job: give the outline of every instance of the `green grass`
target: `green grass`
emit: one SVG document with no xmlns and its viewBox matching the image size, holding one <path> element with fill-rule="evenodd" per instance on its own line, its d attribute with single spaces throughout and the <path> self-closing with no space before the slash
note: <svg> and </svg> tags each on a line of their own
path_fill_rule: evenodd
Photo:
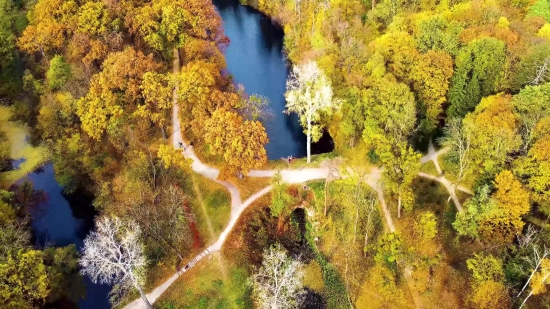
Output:
<svg viewBox="0 0 550 309">
<path fill-rule="evenodd" d="M 250 292 L 246 284 L 248 276 L 248 273 L 245 267 L 235 265 L 223 258 L 219 259 L 211 254 L 176 281 L 161 297 L 154 306 L 158 308 L 251 308 L 250 297 Z M 224 279 L 224 272 L 228 274 Z"/>
<path fill-rule="evenodd" d="M 29 128 L 25 125 L 9 121 L 9 120 L 12 115 L 12 110 L 10 107 L 0 106 L 0 129 L 5 132 L 11 146 L 10 153 L 10 157 L 13 159 L 22 159 L 25 161 L 20 164 L 18 169 L 3 173 L 0 185 L 5 188 L 10 186 L 17 181 L 41 165 L 48 161 L 49 157 L 47 149 L 43 147 L 33 147 L 27 142 L 27 138 L 29 135 Z"/>
<path fill-rule="evenodd" d="M 219 236 L 229 221 L 231 209 L 231 198 L 229 193 L 223 186 L 216 183 L 199 175 L 193 175 L 192 179 L 196 186 L 197 190 L 192 190 L 192 197 L 190 200 L 190 205 L 193 211 L 196 216 L 195 220 L 200 233 L 206 246 L 216 241 Z M 211 232 L 207 222 L 210 222 L 212 227 Z M 201 199 L 204 204 L 204 210 L 201 203 Z"/>
<path fill-rule="evenodd" d="M 311 163 L 307 163 L 307 157 L 301 158 L 294 158 L 290 165 L 284 161 L 280 158 L 273 160 L 268 161 L 266 165 L 261 169 L 289 169 L 287 168 L 293 169 L 307 167 L 318 167 L 320 163 L 321 163 L 329 159 L 332 159 L 336 157 L 336 155 L 333 151 L 329 153 L 325 153 L 317 155 L 311 155 Z"/>
<path fill-rule="evenodd" d="M 442 169 L 445 173 L 446 178 L 453 183 L 457 181 L 458 168 L 457 164 L 451 161 L 450 158 L 449 153 L 439 156 L 438 161 Z M 460 183 L 460 185 L 465 187 L 471 189 L 474 183 L 474 181 L 471 173 L 468 173 L 464 179 Z"/>
<path fill-rule="evenodd" d="M 421 165 L 420 171 L 431 175 L 438 176 L 439 174 L 436 169 L 435 164 L 431 161 L 429 161 Z"/>
</svg>

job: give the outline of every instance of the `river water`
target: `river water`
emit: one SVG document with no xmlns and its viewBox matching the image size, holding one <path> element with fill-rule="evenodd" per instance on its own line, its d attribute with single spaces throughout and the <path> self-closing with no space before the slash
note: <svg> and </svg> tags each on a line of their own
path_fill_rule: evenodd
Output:
<svg viewBox="0 0 550 309">
<path fill-rule="evenodd" d="M 223 25 L 226 36 L 230 39 L 230 43 L 225 52 L 228 72 L 234 77 L 234 83 L 243 84 L 248 94 L 259 94 L 268 98 L 270 102 L 270 107 L 274 117 L 271 121 L 264 123 L 270 142 L 265 146 L 269 159 L 277 159 L 288 156 L 301 157 L 306 156 L 306 138 L 295 114 L 287 115 L 282 112 L 286 104 L 284 96 L 288 74 L 288 63 L 282 52 L 284 33 L 280 26 L 276 25 L 267 17 L 255 10 L 239 4 L 238 0 L 213 0 L 223 20 Z M 325 134 L 319 142 L 312 145 L 312 154 L 327 152 L 333 149 L 332 142 L 329 135 Z"/>
<path fill-rule="evenodd" d="M 35 172 L 28 174 L 26 178 L 33 183 L 35 190 L 42 190 L 46 195 L 45 201 L 37 207 L 39 211 L 33 214 L 33 218 L 31 224 L 36 240 L 36 244 L 41 247 L 46 243 L 55 246 L 65 246 L 71 244 L 75 244 L 77 249 L 81 250 L 83 246 L 83 240 L 93 227 L 93 219 L 95 214 L 89 199 L 78 196 L 65 197 L 62 193 L 62 189 L 55 179 L 53 167 L 50 163 Z M 108 301 L 108 294 L 111 286 L 98 284 L 94 284 L 87 276 L 83 278 L 86 289 L 86 297 L 78 302 L 78 308 L 85 309 L 107 309 L 111 307 Z M 71 199 L 71 204 L 67 201 Z"/>
</svg>

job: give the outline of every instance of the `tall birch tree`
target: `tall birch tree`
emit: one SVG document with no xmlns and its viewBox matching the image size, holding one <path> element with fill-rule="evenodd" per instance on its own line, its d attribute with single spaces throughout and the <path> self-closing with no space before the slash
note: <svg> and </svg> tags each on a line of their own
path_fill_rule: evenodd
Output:
<svg viewBox="0 0 550 309">
<path fill-rule="evenodd" d="M 153 308 L 142 288 L 144 269 L 146 265 L 146 259 L 140 239 L 141 231 L 138 225 L 132 222 L 124 222 L 120 219 L 116 217 L 103 217 L 96 224 L 96 231 L 91 232 L 84 241 L 84 246 L 83 255 L 80 261 L 82 275 L 88 275 L 94 283 L 111 284 L 114 286 L 111 292 L 111 302 L 116 303 L 119 299 L 119 293 L 124 293 L 133 287 L 138 290 L 147 307 L 151 309 Z"/>
<path fill-rule="evenodd" d="M 287 103 L 285 113 L 295 113 L 299 115 L 301 124 L 304 129 L 307 136 L 307 159 L 309 164 L 311 161 L 311 142 L 317 142 L 322 135 L 323 125 L 319 123 L 322 114 L 329 115 L 340 106 L 340 101 L 333 97 L 331 82 L 319 68 L 316 62 L 312 61 L 307 62 L 294 67 L 287 82 L 287 91 L 285 96 Z"/>
</svg>

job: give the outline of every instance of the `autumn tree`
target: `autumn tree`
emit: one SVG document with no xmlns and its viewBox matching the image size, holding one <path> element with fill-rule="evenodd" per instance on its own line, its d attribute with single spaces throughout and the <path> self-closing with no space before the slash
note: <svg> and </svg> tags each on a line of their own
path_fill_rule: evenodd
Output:
<svg viewBox="0 0 550 309">
<path fill-rule="evenodd" d="M 50 283 L 46 271 L 46 267 L 43 262 L 43 255 L 41 251 L 35 250 L 24 251 L 20 250 L 9 255 L 7 261 L 0 263 L 0 302 L 10 308 L 25 308 L 39 306 L 43 305 L 45 300 L 50 290 Z"/>
<path fill-rule="evenodd" d="M 362 135 L 365 143 L 371 148 L 375 148 L 379 145 L 386 143 L 393 144 L 391 143 L 404 142 L 413 133 L 416 120 L 416 106 L 413 94 L 405 84 L 397 82 L 393 77 L 387 75 L 372 87 L 363 91 L 361 102 L 364 115 L 364 127 Z"/>
<path fill-rule="evenodd" d="M 124 222 L 118 218 L 103 217 L 96 222 L 96 230 L 90 233 L 84 241 L 84 247 L 80 264 L 82 267 L 82 273 L 89 276 L 94 283 L 103 283 L 116 285 L 112 291 L 112 296 L 111 301 L 116 304 L 122 295 L 118 294 L 125 292 L 129 289 L 134 288 L 138 290 L 148 309 L 153 307 L 147 299 L 142 287 L 144 279 L 143 272 L 146 265 L 146 257 L 144 256 L 140 238 L 141 236 L 141 231 L 138 225 L 130 222 Z"/>
<path fill-rule="evenodd" d="M 547 184 L 550 183 L 550 139 L 547 134 L 545 137 L 537 141 L 528 152 L 527 156 L 520 158 L 514 162 L 514 172 L 518 177 L 526 186 L 530 190 L 531 196 L 538 204 L 539 210 L 547 214 L 550 214 L 550 189 Z M 542 122 L 541 124 L 547 128 L 550 123 L 550 118 L 546 123 Z"/>
<path fill-rule="evenodd" d="M 170 118 L 170 112 L 172 108 L 172 94 L 175 84 L 175 78 L 170 74 L 161 74 L 154 72 L 146 72 L 143 76 L 143 81 L 140 87 L 144 98 L 145 104 L 139 105 L 135 113 L 139 117 L 141 117 L 150 121 L 159 127 L 165 139 L 166 139 L 165 127 L 167 122 Z"/>
<path fill-rule="evenodd" d="M 184 210 L 186 201 L 183 191 L 175 185 L 169 185 L 168 187 L 157 190 L 153 188 L 145 189 L 141 189 L 139 200 L 129 201 L 132 205 L 127 213 L 141 226 L 144 236 L 150 238 L 159 245 L 160 245 L 175 253 L 182 262 L 184 259 L 184 254 L 182 248 L 186 248 L 190 247 L 191 235 L 188 224 L 190 219 L 188 214 Z"/>
<path fill-rule="evenodd" d="M 460 44 L 459 35 L 463 27 L 458 22 L 451 21 L 440 15 L 433 15 L 417 19 L 414 30 L 416 47 L 423 53 L 425 53 L 431 50 L 442 51 L 452 56 L 456 56 L 459 50 Z"/>
<path fill-rule="evenodd" d="M 368 272 L 367 280 L 363 283 L 360 294 L 356 302 L 356 306 L 360 309 L 375 308 L 410 308 L 410 305 L 403 290 L 398 285 L 396 276 L 394 272 L 380 263 L 376 263 Z"/>
<path fill-rule="evenodd" d="M 67 39 L 67 35 L 74 18 L 77 14 L 78 6 L 77 2 L 72 0 L 68 1 L 60 0 L 42 0 L 37 2 L 35 8 L 29 16 L 29 24 L 18 41 L 19 48 L 28 53 L 41 52 L 44 56 L 51 51 L 60 51 L 64 46 Z"/>
<path fill-rule="evenodd" d="M 466 205 L 466 212 L 457 214 L 457 220 L 452 224 L 460 235 L 469 236 L 475 238 L 479 237 L 480 240 L 500 243 L 512 241 L 517 235 L 521 234 L 524 224 L 522 217 L 529 212 L 530 207 L 529 198 L 529 192 L 524 189 L 521 184 L 510 171 L 505 170 L 496 176 L 495 181 L 496 191 L 490 197 L 488 187 L 482 187 L 470 201 Z"/>
<path fill-rule="evenodd" d="M 111 53 L 103 63 L 103 70 L 92 77 L 89 91 L 86 96 L 78 100 L 76 104 L 77 108 L 76 112 L 82 123 L 82 129 L 94 139 L 99 140 L 106 131 L 109 135 L 118 136 L 122 134 L 122 122 L 128 117 L 128 113 L 136 110 L 138 103 L 142 96 L 141 87 L 144 73 L 157 70 L 161 66 L 153 60 L 152 55 L 146 56 L 141 52 L 130 47 L 121 52 Z"/>
<path fill-rule="evenodd" d="M 181 73 L 178 77 L 179 86 L 178 95 L 178 103 L 181 109 L 180 117 L 182 121 L 182 130 L 187 133 L 189 129 L 196 139 L 203 139 L 205 127 L 204 124 L 213 114 L 217 109 L 231 109 L 238 106 L 240 99 L 236 93 L 223 91 L 222 87 L 225 83 L 218 66 L 214 63 L 201 60 L 191 62 L 181 69 Z"/>
<path fill-rule="evenodd" d="M 482 39 L 474 40 L 461 50 L 457 56 L 455 66 L 455 70 L 451 80 L 449 92 L 449 101 L 450 105 L 447 114 L 452 117 L 464 117 L 468 112 L 473 111 L 482 98 L 493 93 L 498 89 L 500 77 L 506 58 L 504 42 L 498 40 L 493 38 L 484 38 Z"/>
<path fill-rule="evenodd" d="M 303 267 L 301 263 L 288 256 L 284 249 L 281 245 L 277 244 L 269 248 L 264 251 L 262 265 L 249 279 L 249 283 L 252 287 L 252 292 L 254 296 L 254 300 L 258 307 L 267 309 L 298 308 L 302 302 L 302 287 Z"/>
<path fill-rule="evenodd" d="M 229 170 L 234 171 L 239 171 L 246 174 L 250 169 L 262 166 L 267 161 L 267 155 L 264 147 L 268 142 L 267 135 L 265 129 L 259 121 L 242 120 L 241 116 L 234 112 L 223 109 L 215 110 L 211 118 L 206 121 L 204 125 L 205 134 L 204 139 L 209 144 L 212 155 L 221 155 L 226 163 Z"/>
<path fill-rule="evenodd" d="M 437 126 L 440 115 L 443 111 L 442 105 L 446 102 L 446 96 L 449 84 L 449 80 L 453 73 L 453 63 L 451 58 L 447 53 L 439 51 L 429 51 L 419 57 L 419 60 L 412 74 L 413 86 L 421 103 L 421 109 L 420 127 L 423 132 L 428 133 L 432 132 Z"/>
<path fill-rule="evenodd" d="M 530 282 L 531 289 L 529 293 L 525 298 L 520 307 L 520 308 L 524 306 L 528 299 L 533 295 L 537 295 L 543 293 L 547 291 L 547 285 L 550 285 L 550 259 L 546 258 L 546 259 L 542 260 L 539 272 L 535 273 Z"/>
<path fill-rule="evenodd" d="M 473 292 L 470 298 L 470 302 L 477 308 L 483 308 L 487 309 L 496 308 L 509 308 L 511 304 L 507 289 L 504 284 L 504 273 L 502 260 L 491 255 L 474 254 L 474 256 L 467 260 L 467 266 L 470 271 L 472 271 L 472 279 L 471 284 Z"/>
<path fill-rule="evenodd" d="M 287 82 L 287 91 L 285 95 L 287 101 L 285 113 L 297 113 L 300 118 L 300 122 L 307 136 L 307 159 L 309 164 L 311 161 L 311 143 L 317 141 L 321 138 L 323 126 L 320 122 L 322 115 L 330 115 L 335 110 L 339 108 L 340 101 L 333 97 L 331 82 L 318 67 L 317 63 L 310 61 L 294 67 Z"/>
<path fill-rule="evenodd" d="M 516 72 L 513 77 L 511 87 L 514 92 L 520 91 L 525 85 L 535 85 L 542 84 L 546 82 L 550 82 L 550 57 L 548 56 L 550 53 L 550 43 L 546 42 L 542 42 L 542 43 L 534 45 L 525 51 L 517 65 Z"/>
<path fill-rule="evenodd" d="M 471 133 L 471 158 L 477 174 L 484 174 L 489 177 L 499 171 L 504 165 L 508 154 L 518 150 L 521 145 L 521 137 L 519 133 L 519 121 L 513 110 L 513 105 L 511 101 L 511 97 L 502 94 L 498 94 L 483 99 L 474 112 L 467 115 L 463 122 L 466 131 Z"/>
<path fill-rule="evenodd" d="M 224 38 L 223 33 L 220 32 L 221 26 L 221 19 L 215 9 L 215 7 L 205 0 L 195 0 L 189 1 L 181 0 L 171 1 L 164 0 L 147 3 L 136 8 L 131 17 L 127 21 L 132 32 L 140 35 L 149 46 L 157 51 L 164 52 L 169 56 L 173 49 L 181 47 L 193 40 L 203 40 L 213 42 L 214 44 L 223 42 Z"/>
<path fill-rule="evenodd" d="M 402 206 L 411 211 L 414 201 L 414 194 L 411 187 L 412 182 L 420 170 L 420 159 L 421 155 L 414 150 L 411 146 L 404 142 L 400 142 L 395 145 L 383 145 L 377 152 L 384 167 L 384 178 L 387 182 L 392 192 L 397 195 L 398 200 L 397 209 L 399 219 L 401 215 Z"/>
</svg>

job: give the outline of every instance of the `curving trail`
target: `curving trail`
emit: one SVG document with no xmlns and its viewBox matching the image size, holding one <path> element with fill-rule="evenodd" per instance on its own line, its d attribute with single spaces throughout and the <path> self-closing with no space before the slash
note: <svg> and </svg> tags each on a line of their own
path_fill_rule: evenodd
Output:
<svg viewBox="0 0 550 309">
<path fill-rule="evenodd" d="M 436 151 L 431 140 L 429 144 L 428 154 L 420 159 L 422 164 L 432 161 L 434 164 L 439 175 L 440 176 L 436 176 L 421 172 L 418 173 L 418 176 L 436 181 L 441 183 L 446 189 L 449 193 L 450 197 L 453 201 L 458 211 L 459 212 L 463 212 L 463 208 L 460 203 L 456 194 L 457 189 L 468 194 L 473 195 L 473 192 L 466 188 L 462 186 L 456 185 L 447 179 L 445 177 L 438 161 L 438 157 L 443 154 L 444 154 L 450 150 L 449 146 Z"/>
<path fill-rule="evenodd" d="M 178 116 L 179 110 L 177 103 L 177 95 L 178 87 L 177 82 L 173 93 L 172 134 L 172 144 L 174 148 L 180 149 L 180 142 L 184 147 L 182 153 L 185 158 L 192 160 L 191 167 L 193 171 L 224 186 L 229 192 L 231 196 L 231 208 L 230 219 L 226 227 L 215 242 L 194 258 L 182 269 L 178 271 L 163 283 L 146 295 L 152 305 L 177 279 L 181 275 L 190 269 L 209 254 L 220 251 L 227 237 L 246 208 L 256 200 L 270 191 L 272 186 L 267 186 L 249 197 L 246 201 L 242 202 L 238 188 L 229 182 L 216 179 L 218 178 L 220 171 L 203 163 L 195 154 L 192 146 L 188 146 L 184 141 L 181 134 L 181 124 Z M 272 177 L 279 171 L 283 181 L 292 184 L 296 184 L 318 179 L 325 179 L 329 177 L 344 178 L 349 176 L 327 167 L 319 168 L 305 168 L 298 170 L 253 170 L 248 173 L 248 177 Z M 374 167 L 370 172 L 363 176 L 363 181 L 369 185 L 377 194 L 388 229 L 392 233 L 396 231 L 392 218 L 384 197 L 382 184 L 380 180 L 383 169 Z M 454 185 L 443 176 L 435 176 L 419 172 L 419 176 L 432 179 L 441 182 L 450 193 L 458 209 L 462 212 L 462 208 L 456 197 Z M 433 160 L 437 170 L 441 175 L 441 169 L 437 160 L 438 156 L 450 150 L 445 148 L 436 152 L 431 142 L 428 154 L 421 159 L 422 164 Z M 415 303 L 415 308 L 423 308 L 418 295 L 413 292 L 410 267 L 404 265 L 405 275 Z M 139 298 L 128 304 L 123 308 L 130 309 L 137 309 L 146 308 L 143 300 Z M 173 73 L 178 75 L 180 66 L 178 51 L 174 49 Z M 465 188 L 459 186 L 455 188 L 468 193 L 472 193 Z"/>
</svg>

